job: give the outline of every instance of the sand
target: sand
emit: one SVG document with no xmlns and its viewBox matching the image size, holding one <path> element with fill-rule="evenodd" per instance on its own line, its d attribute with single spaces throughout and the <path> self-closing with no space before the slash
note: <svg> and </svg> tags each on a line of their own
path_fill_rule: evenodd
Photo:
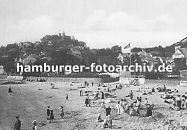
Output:
<svg viewBox="0 0 187 130">
<path fill-rule="evenodd" d="M 50 83 L 46 82 L 29 82 L 25 84 L 5 85 L 0 85 L 0 130 L 12 130 L 15 122 L 16 121 L 15 117 L 19 116 L 22 123 L 22 130 L 31 129 L 33 120 L 37 120 L 39 130 L 101 130 L 101 123 L 97 123 L 96 120 L 98 113 L 102 111 L 102 117 L 105 118 L 103 110 L 101 111 L 99 105 L 100 100 L 92 104 L 91 107 L 85 107 L 84 101 L 85 97 L 84 96 L 80 97 L 78 87 L 81 85 L 75 83 L 72 85 L 71 83 L 57 82 L 55 84 L 55 89 L 51 89 Z M 180 121 L 180 112 L 170 109 L 172 106 L 165 103 L 160 97 L 161 93 L 157 93 L 152 95 L 143 95 L 143 100 L 146 96 L 150 103 L 154 103 L 155 107 L 153 111 L 153 117 L 144 117 L 130 116 L 126 113 L 116 116 L 116 110 L 112 107 L 113 125 L 113 129 L 132 130 L 149 130 L 147 129 L 156 130 L 163 130 L 168 126 L 167 123 L 169 119 L 173 119 L 174 126 L 177 126 Z M 179 90 L 179 93 L 183 94 L 187 91 L 187 87 L 177 87 L 178 81 L 156 80 L 146 80 L 146 85 L 125 87 L 122 89 L 114 92 L 117 96 L 117 98 L 123 98 L 130 92 L 131 88 L 136 95 L 140 93 L 136 92 L 139 88 L 143 88 L 146 92 L 148 90 L 147 88 L 162 86 L 165 84 L 167 88 L 175 88 Z M 46 119 L 46 109 L 49 105 L 54 111 L 55 120 L 54 123 L 49 123 Z M 60 119 L 60 106 L 64 106 L 65 115 L 65 119 Z M 8 95 L 8 87 L 11 86 L 13 93 Z M 65 97 L 67 93 L 70 99 L 66 100 Z M 98 85 L 94 83 L 95 87 Z M 183 112 L 187 112 L 185 109 Z"/>
</svg>

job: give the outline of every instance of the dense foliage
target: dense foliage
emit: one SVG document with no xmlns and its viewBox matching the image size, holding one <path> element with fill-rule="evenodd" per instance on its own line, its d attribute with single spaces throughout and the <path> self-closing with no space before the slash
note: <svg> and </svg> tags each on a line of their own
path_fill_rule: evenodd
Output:
<svg viewBox="0 0 187 130">
<path fill-rule="evenodd" d="M 91 49 L 87 46 L 85 42 L 79 41 L 77 40 L 73 37 L 68 36 L 63 33 L 64 34 L 54 35 L 48 35 L 44 36 L 41 40 L 34 43 L 30 42 L 23 42 L 19 43 L 9 44 L 6 46 L 1 46 L 0 49 L 0 65 L 3 65 L 6 72 L 9 73 L 15 73 L 16 71 L 16 62 L 21 62 L 20 59 L 24 60 L 23 59 L 32 54 L 36 55 L 37 57 L 38 55 L 37 60 L 38 61 L 33 64 L 42 64 L 45 62 L 49 63 L 47 64 L 65 65 L 69 64 L 70 65 L 76 64 L 89 65 L 92 63 L 101 64 L 114 64 L 112 65 L 120 64 L 118 57 L 119 53 L 121 53 L 121 47 L 117 45 L 110 48 L 96 49 Z M 160 46 L 151 48 L 143 48 L 145 51 L 150 53 L 154 56 L 165 57 L 171 57 L 174 52 L 174 48 L 175 46 L 173 43 L 173 45 L 165 47 Z M 141 61 L 136 52 L 139 52 L 142 51 L 142 48 L 133 48 L 131 52 L 135 52 L 133 56 L 131 57 L 132 63 L 135 61 L 141 62 Z M 187 44 L 183 43 L 182 46 L 186 46 Z M 128 57 L 124 60 L 129 61 Z"/>
</svg>

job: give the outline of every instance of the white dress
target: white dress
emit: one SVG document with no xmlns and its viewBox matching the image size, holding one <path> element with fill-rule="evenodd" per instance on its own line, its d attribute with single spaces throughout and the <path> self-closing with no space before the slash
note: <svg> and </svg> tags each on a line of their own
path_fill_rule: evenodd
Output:
<svg viewBox="0 0 187 130">
<path fill-rule="evenodd" d="M 118 114 L 122 113 L 120 111 L 120 104 L 117 104 L 116 106 L 117 110 L 117 114 Z"/>
</svg>

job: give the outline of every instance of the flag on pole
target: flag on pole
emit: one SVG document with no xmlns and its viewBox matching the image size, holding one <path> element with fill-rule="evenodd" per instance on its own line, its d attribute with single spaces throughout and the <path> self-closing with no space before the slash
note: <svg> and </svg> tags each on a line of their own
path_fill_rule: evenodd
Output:
<svg viewBox="0 0 187 130">
<path fill-rule="evenodd" d="M 122 53 L 131 53 L 131 48 L 130 43 L 124 47 L 122 47 Z"/>
</svg>

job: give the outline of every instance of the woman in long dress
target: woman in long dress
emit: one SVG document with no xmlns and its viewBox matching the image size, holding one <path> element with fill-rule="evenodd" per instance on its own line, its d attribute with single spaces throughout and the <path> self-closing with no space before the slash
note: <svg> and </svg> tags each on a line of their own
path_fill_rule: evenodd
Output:
<svg viewBox="0 0 187 130">
<path fill-rule="evenodd" d="M 117 105 L 116 103 L 117 114 L 120 115 L 121 114 L 120 107 L 120 102 L 119 100 Z"/>
<path fill-rule="evenodd" d="M 123 101 L 120 101 L 120 113 L 124 113 L 124 105 Z"/>
<path fill-rule="evenodd" d="M 62 105 L 61 107 L 61 111 L 60 115 L 63 120 L 64 117 L 64 110 Z"/>
<path fill-rule="evenodd" d="M 51 110 L 50 113 L 50 123 L 53 123 L 54 117 L 53 110 Z"/>
</svg>

